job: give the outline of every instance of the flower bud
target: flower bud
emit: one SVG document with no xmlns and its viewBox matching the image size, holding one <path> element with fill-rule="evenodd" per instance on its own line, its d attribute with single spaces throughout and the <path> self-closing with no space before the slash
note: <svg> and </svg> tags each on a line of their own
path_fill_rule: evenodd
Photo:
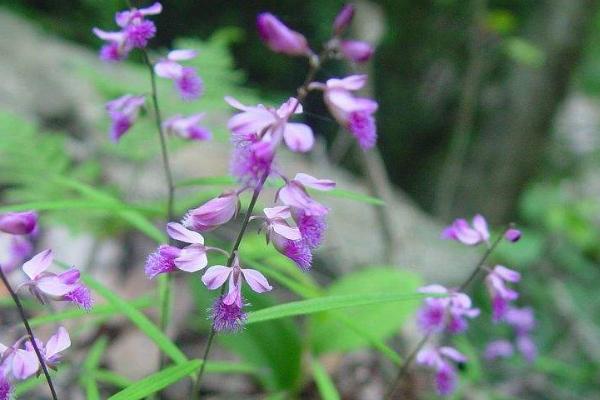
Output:
<svg viewBox="0 0 600 400">
<path fill-rule="evenodd" d="M 282 53 L 294 56 L 303 55 L 307 55 L 311 53 L 304 35 L 290 29 L 272 14 L 268 13 L 261 13 L 257 19 L 257 27 L 259 35 L 269 48 L 275 52 Z"/>
<path fill-rule="evenodd" d="M 336 17 L 333 24 L 333 28 L 335 35 L 341 35 L 345 31 L 352 21 L 354 14 L 355 10 L 353 4 L 346 4 L 340 11 Z"/>
<path fill-rule="evenodd" d="M 374 50 L 372 46 L 368 43 L 363 41 L 349 40 L 345 40 L 340 43 L 340 50 L 343 56 L 350 61 L 361 63 L 368 61 L 372 57 Z"/>
<path fill-rule="evenodd" d="M 37 225 L 38 216 L 36 212 L 32 211 L 28 211 L 26 212 L 11 212 L 1 215 L 0 216 L 0 231 L 15 235 L 24 235 L 32 233 L 35 229 Z"/>
<path fill-rule="evenodd" d="M 200 232 L 210 231 L 221 225 L 225 224 L 235 216 L 238 210 L 239 199 L 235 193 L 229 193 L 210 200 L 198 208 L 190 210 L 182 222 L 184 226 L 193 230 Z"/>
<path fill-rule="evenodd" d="M 522 235 L 520 230 L 513 228 L 509 228 L 505 233 L 504 238 L 510 242 L 514 243 L 520 240 L 521 236 Z"/>
</svg>

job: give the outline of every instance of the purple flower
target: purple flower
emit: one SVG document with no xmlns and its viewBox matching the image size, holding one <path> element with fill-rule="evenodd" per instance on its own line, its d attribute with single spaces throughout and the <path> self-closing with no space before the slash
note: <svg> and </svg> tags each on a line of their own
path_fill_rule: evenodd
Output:
<svg viewBox="0 0 600 400">
<path fill-rule="evenodd" d="M 40 368 L 40 364 L 32 344 L 28 339 L 25 343 L 24 350 L 21 346 L 22 338 L 14 345 L 8 348 L 0 343 L 0 351 L 2 362 L 2 370 L 5 376 L 11 373 L 17 380 L 24 380 L 37 373 Z M 48 342 L 44 345 L 41 341 L 36 338 L 36 343 L 42 355 L 43 360 L 48 367 L 55 368 L 63 357 L 60 353 L 70 347 L 71 343 L 69 335 L 66 329 L 61 326 L 54 335 L 49 338 Z"/>
<path fill-rule="evenodd" d="M 19 266 L 32 254 L 33 246 L 30 240 L 27 236 L 21 236 L 5 234 L 0 233 L 0 265 L 3 272 L 8 273 L 13 271 Z"/>
<path fill-rule="evenodd" d="M 233 331 L 240 329 L 247 315 L 243 311 L 244 303 L 241 290 L 244 279 L 252 290 L 257 293 L 261 293 L 272 290 L 272 288 L 265 277 L 258 271 L 253 269 L 245 269 L 240 267 L 239 260 L 236 254 L 231 267 L 219 265 L 213 266 L 207 269 L 202 278 L 203 282 L 209 290 L 214 290 L 219 288 L 228 280 L 228 293 L 218 298 L 214 303 L 212 312 L 213 324 L 215 330 L 220 331 L 226 330 Z"/>
<path fill-rule="evenodd" d="M 341 35 L 347 28 L 351 23 L 354 16 L 355 10 L 353 4 L 345 4 L 336 17 L 333 24 L 333 28 L 335 35 Z"/>
<path fill-rule="evenodd" d="M 106 109 L 111 119 L 111 127 L 109 133 L 110 138 L 114 142 L 118 142 L 121 137 L 133 126 L 138 117 L 140 108 L 145 103 L 145 96 L 124 95 L 124 96 L 111 101 L 106 104 Z"/>
<path fill-rule="evenodd" d="M 375 146 L 377 135 L 376 123 L 373 114 L 377 111 L 378 105 L 374 100 L 366 98 L 355 97 L 351 92 L 358 90 L 364 86 L 367 79 L 367 75 L 354 75 L 341 79 L 329 79 L 323 87 L 320 83 L 312 86 L 324 89 L 324 100 L 330 112 L 340 125 L 347 129 L 357 139 L 359 144 L 363 150 L 367 150 Z"/>
<path fill-rule="evenodd" d="M 517 308 L 512 307 L 506 313 L 504 317 L 504 321 L 508 324 L 514 328 L 518 335 L 526 334 L 532 331 L 535 327 L 536 322 L 533 309 L 529 307 Z"/>
<path fill-rule="evenodd" d="M 452 394 L 456 388 L 457 378 L 457 374 L 455 368 L 450 362 L 451 361 L 458 363 L 464 363 L 468 360 L 465 356 L 452 347 L 447 347 L 443 346 L 438 349 L 430 347 L 426 347 L 419 352 L 416 357 L 416 363 L 426 366 L 436 371 L 436 386 L 438 394 L 446 396 Z"/>
<path fill-rule="evenodd" d="M 504 236 L 507 241 L 514 243 L 520 240 L 520 239 L 522 235 L 520 230 L 514 228 L 510 228 L 505 232 Z"/>
<path fill-rule="evenodd" d="M 21 287 L 28 287 L 31 292 L 39 299 L 43 301 L 45 296 L 58 301 L 69 301 L 82 308 L 88 310 L 92 307 L 92 302 L 89 289 L 80 282 L 80 274 L 79 270 L 73 267 L 63 273 L 57 274 L 46 271 L 52 262 L 53 258 L 52 251 L 48 249 L 36 255 L 21 267 L 30 280 L 22 284 Z"/>
<path fill-rule="evenodd" d="M 292 209 L 292 216 L 296 224 L 299 229 L 303 239 L 309 248 L 314 249 L 320 246 L 324 240 L 325 231 L 327 226 L 325 216 L 321 215 L 309 215 L 302 209 Z"/>
<path fill-rule="evenodd" d="M 211 132 L 206 128 L 199 125 L 198 123 L 204 118 L 205 114 L 203 112 L 186 117 L 180 115 L 176 115 L 168 119 L 162 124 L 166 132 L 188 140 L 194 140 L 199 141 L 210 140 L 212 136 Z"/>
<path fill-rule="evenodd" d="M 257 28 L 260 37 L 272 51 L 294 56 L 308 55 L 312 53 L 304 36 L 297 32 L 290 29 L 271 13 L 260 13 L 257 18 Z"/>
<path fill-rule="evenodd" d="M 203 84 L 201 79 L 197 74 L 195 69 L 190 67 L 185 67 L 177 62 L 193 59 L 197 56 L 197 52 L 193 50 L 174 50 L 169 52 L 166 59 L 159 60 L 154 67 L 155 72 L 158 76 L 172 80 L 175 88 L 178 92 L 181 98 L 185 101 L 190 101 L 199 98 L 203 89 Z"/>
<path fill-rule="evenodd" d="M 520 281 L 521 277 L 519 273 L 497 264 L 485 279 L 486 284 L 492 300 L 493 321 L 497 322 L 503 319 L 509 310 L 509 303 L 518 298 L 518 293 L 512 289 L 506 286 L 506 282 L 514 283 Z"/>
<path fill-rule="evenodd" d="M 168 235 L 175 240 L 189 244 L 182 249 L 177 248 L 173 246 L 162 245 L 153 253 L 148 257 L 145 268 L 145 273 L 150 280 L 159 274 L 172 272 L 179 270 L 192 273 L 204 269 L 208 263 L 207 254 L 208 248 L 204 246 L 204 238 L 200 233 L 189 230 L 179 223 L 167 223 L 167 229 Z"/>
<path fill-rule="evenodd" d="M 14 235 L 24 235 L 32 233 L 35 229 L 37 225 L 38 217 L 37 213 L 33 211 L 28 211 L 26 212 L 11 212 L 0 215 L 0 231 L 3 232 Z"/>
<path fill-rule="evenodd" d="M 289 240 L 298 240 L 302 239 L 300 231 L 297 227 L 292 227 L 286 220 L 291 218 L 291 214 L 290 207 L 286 206 L 277 206 L 272 208 L 265 208 L 263 211 L 265 215 L 265 225 L 267 237 L 267 242 L 273 240 L 274 236 L 279 236 Z"/>
<path fill-rule="evenodd" d="M 484 358 L 491 361 L 500 358 L 507 358 L 512 356 L 514 351 L 513 346 L 508 340 L 496 340 L 487 344 L 487 345 L 484 351 Z"/>
<path fill-rule="evenodd" d="M 344 40 L 340 42 L 339 48 L 341 53 L 347 60 L 359 63 L 367 62 L 373 56 L 374 50 L 372 46 L 368 43 L 363 41 L 353 40 Z"/>
<path fill-rule="evenodd" d="M 519 351 L 523 356 L 527 362 L 531 363 L 536 360 L 537 354 L 537 347 L 535 343 L 528 334 L 517 335 L 516 346 Z"/>
<path fill-rule="evenodd" d="M 100 50 L 100 59 L 106 62 L 116 62 L 124 60 L 132 49 L 132 47 L 128 42 L 126 33 L 122 31 L 114 32 L 108 32 L 97 28 L 93 28 L 93 33 L 99 38 L 107 42 Z"/>
<path fill-rule="evenodd" d="M 158 2 L 149 7 L 138 9 L 134 8 L 124 11 L 116 13 L 115 18 L 117 24 L 123 29 L 122 31 L 125 35 L 125 41 L 131 48 L 145 48 L 151 38 L 155 36 L 156 32 L 156 27 L 153 22 L 145 19 L 144 17 L 151 15 L 156 15 L 162 12 L 162 5 Z"/>
<path fill-rule="evenodd" d="M 429 285 L 419 289 L 420 293 L 447 295 L 447 297 L 431 298 L 426 298 L 423 305 L 418 312 L 417 319 L 420 327 L 425 333 L 440 332 L 444 329 L 453 334 L 464 332 L 468 327 L 467 318 L 471 319 L 477 317 L 480 312 L 478 308 L 472 308 L 472 303 L 470 297 L 463 293 L 449 290 L 440 285 Z"/>
<path fill-rule="evenodd" d="M 323 216 L 328 213 L 328 209 L 324 206 L 311 198 L 306 189 L 306 187 L 322 191 L 328 191 L 334 189 L 336 185 L 334 181 L 325 179 L 318 179 L 307 174 L 303 173 L 298 173 L 295 177 L 279 190 L 277 194 L 277 199 L 283 203 L 295 209 L 302 210 L 306 215 L 317 216 Z"/>
<path fill-rule="evenodd" d="M 8 400 L 12 398 L 13 398 L 13 390 L 11 386 L 10 382 L 7 378 L 7 377 L 0 375 L 0 400 Z"/>
<path fill-rule="evenodd" d="M 445 239 L 455 240 L 467 245 L 476 245 L 482 242 L 488 242 L 490 235 L 488 229 L 487 223 L 484 217 L 478 214 L 473 219 L 471 227 L 465 219 L 457 219 L 449 226 L 444 229 L 442 233 L 442 238 Z"/>
<path fill-rule="evenodd" d="M 199 232 L 203 232 L 210 231 L 228 222 L 237 214 L 239 206 L 239 199 L 236 192 L 223 194 L 216 198 L 210 200 L 199 207 L 191 210 L 185 215 L 182 222 L 184 226 Z"/>
</svg>

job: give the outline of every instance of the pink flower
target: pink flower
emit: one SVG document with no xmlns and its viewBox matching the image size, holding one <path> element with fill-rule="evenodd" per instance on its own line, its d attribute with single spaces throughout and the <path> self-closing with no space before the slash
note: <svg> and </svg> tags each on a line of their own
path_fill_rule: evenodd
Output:
<svg viewBox="0 0 600 400">
<path fill-rule="evenodd" d="M 26 212 L 11 212 L 0 215 L 0 231 L 3 232 L 14 235 L 26 235 L 32 233 L 35 229 L 37 225 L 38 217 L 37 213 L 33 211 L 28 211 Z"/>
<path fill-rule="evenodd" d="M 361 63 L 368 61 L 372 57 L 374 50 L 372 46 L 368 43 L 363 41 L 351 40 L 344 40 L 340 42 L 340 51 L 343 56 L 350 61 Z"/>
<path fill-rule="evenodd" d="M 339 36 L 346 30 L 351 23 L 354 16 L 355 10 L 353 4 L 345 4 L 336 17 L 333 24 L 333 29 L 335 34 Z"/>
<path fill-rule="evenodd" d="M 419 289 L 420 293 L 447 295 L 447 297 L 436 297 L 426 298 L 424 304 L 420 309 L 417 315 L 419 325 L 425 333 L 440 332 L 444 329 L 453 334 L 464 332 L 468 326 L 467 318 L 470 319 L 477 317 L 480 312 L 478 308 L 472 308 L 472 303 L 470 297 L 464 293 L 449 290 L 440 285 L 429 285 Z"/>
<path fill-rule="evenodd" d="M 493 321 L 497 322 L 503 319 L 509 310 L 509 303 L 517 299 L 518 297 L 518 293 L 506 285 L 507 282 L 514 283 L 520 281 L 521 277 L 519 273 L 498 264 L 488 275 L 485 279 L 485 282 L 492 300 Z"/>
<path fill-rule="evenodd" d="M 465 356 L 452 347 L 443 346 L 437 349 L 430 347 L 426 347 L 419 351 L 416 357 L 416 363 L 426 366 L 436 371 L 436 386 L 438 394 L 446 396 L 452 394 L 456 388 L 457 378 L 457 374 L 455 368 L 450 362 L 451 361 L 458 363 L 464 363 L 468 360 Z"/>
<path fill-rule="evenodd" d="M 24 380 L 37 373 L 40 368 L 40 364 L 32 344 L 28 339 L 25 343 L 24 350 L 21 346 L 22 339 L 14 345 L 9 347 L 0 344 L 0 352 L 2 360 L 2 370 L 5 376 L 11 373 L 17 380 Z M 48 367 L 55 368 L 63 357 L 60 353 L 70 347 L 71 343 L 69 335 L 65 328 L 61 326 L 54 335 L 50 337 L 48 341 L 45 345 L 36 338 L 36 343 L 42 355 L 43 360 Z"/>
<path fill-rule="evenodd" d="M 484 217 L 478 214 L 473 219 L 471 227 L 465 219 L 456 219 L 453 224 L 445 228 L 442 233 L 442 239 L 448 239 L 455 240 L 467 245 L 476 245 L 483 242 L 488 242 L 490 235 L 488 229 L 487 223 Z"/>
<path fill-rule="evenodd" d="M 306 190 L 306 187 L 322 191 L 328 191 L 335 188 L 335 181 L 323 179 L 318 179 L 304 173 L 298 173 L 295 177 L 279 190 L 276 197 L 284 204 L 296 209 L 302 210 L 306 215 L 317 216 L 322 216 L 328 214 L 328 209 L 324 206 L 311 198 Z"/>
<path fill-rule="evenodd" d="M 111 120 L 111 127 L 109 133 L 110 138 L 114 142 L 118 142 L 121 137 L 133 126 L 138 117 L 140 108 L 141 108 L 145 101 L 145 97 L 143 96 L 124 95 L 124 96 L 111 101 L 106 104 L 106 108 Z"/>
<path fill-rule="evenodd" d="M 201 95 L 203 88 L 203 84 L 201 79 L 197 74 L 195 69 L 190 67 L 185 67 L 177 62 L 193 59 L 197 56 L 197 52 L 193 50 L 174 50 L 168 53 L 167 58 L 158 61 L 154 67 L 155 72 L 158 76 L 172 80 L 175 88 L 179 93 L 180 97 L 185 101 L 189 101 L 197 99 Z"/>
<path fill-rule="evenodd" d="M 367 75 L 353 75 L 342 79 L 329 79 L 324 86 L 317 84 L 312 87 L 319 87 L 324 89 L 324 100 L 330 112 L 338 122 L 342 126 L 348 130 L 357 140 L 362 149 L 366 150 L 374 147 L 377 137 L 376 123 L 373 114 L 377 111 L 378 105 L 374 100 L 366 98 L 355 97 L 351 92 L 358 90 L 364 86 L 367 79 Z"/>
<path fill-rule="evenodd" d="M 92 308 L 92 301 L 89 289 L 80 282 L 80 274 L 79 270 L 73 267 L 63 273 L 57 274 L 46 271 L 53 261 L 53 256 L 52 251 L 48 249 L 37 254 L 23 265 L 22 269 L 29 278 L 29 280 L 21 285 L 21 287 L 28 287 L 32 294 L 43 302 L 45 296 L 58 301 L 68 301 L 73 303 L 83 309 L 88 310 Z"/>
<path fill-rule="evenodd" d="M 228 222 L 237 214 L 239 206 L 239 199 L 236 192 L 224 194 L 205 203 L 201 206 L 195 209 L 190 210 L 184 217 L 182 222 L 184 226 L 199 232 L 203 232 L 210 231 Z"/>
<path fill-rule="evenodd" d="M 162 11 L 162 5 L 158 2 L 149 7 L 137 9 L 136 8 L 116 13 L 115 18 L 117 24 L 122 28 L 125 35 L 125 40 L 127 44 L 133 48 L 142 48 L 146 47 L 148 42 L 156 33 L 156 27 L 153 22 L 145 19 L 146 16 L 160 14 Z"/>
<path fill-rule="evenodd" d="M 312 53 L 304 36 L 297 32 L 290 29 L 271 13 L 260 13 L 257 18 L 257 28 L 260 37 L 272 51 L 294 56 L 308 55 Z"/>
<path fill-rule="evenodd" d="M 205 114 L 203 112 L 186 117 L 180 115 L 176 115 L 168 119 L 162 124 L 166 132 L 188 140 L 195 140 L 199 141 L 210 140 L 212 136 L 211 132 L 206 128 L 199 125 L 198 123 L 204 118 Z"/>
<path fill-rule="evenodd" d="M 228 280 L 229 282 L 228 293 L 224 296 L 219 297 L 215 303 L 212 314 L 214 328 L 218 331 L 228 330 L 232 331 L 240 329 L 245 319 L 243 296 L 241 290 L 244 279 L 252 290 L 257 293 L 261 293 L 272 290 L 272 288 L 265 277 L 258 270 L 241 268 L 239 262 L 236 254 L 231 267 L 219 265 L 209 267 L 201 279 L 209 290 L 214 290 L 219 288 Z"/>
<path fill-rule="evenodd" d="M 128 42 L 127 39 L 126 33 L 122 31 L 114 32 L 108 32 L 97 28 L 93 28 L 93 33 L 99 38 L 107 42 L 100 50 L 100 59 L 106 62 L 117 62 L 125 59 L 133 48 Z"/>
<path fill-rule="evenodd" d="M 179 223 L 169 223 L 167 226 L 168 235 L 175 240 L 189 244 L 182 249 L 172 246 L 162 245 L 153 253 L 148 258 L 146 262 L 145 271 L 148 278 L 151 279 L 160 274 L 173 272 L 179 270 L 192 273 L 204 269 L 208 263 L 207 254 L 208 248 L 204 246 L 204 238 L 200 233 L 189 230 Z"/>
</svg>

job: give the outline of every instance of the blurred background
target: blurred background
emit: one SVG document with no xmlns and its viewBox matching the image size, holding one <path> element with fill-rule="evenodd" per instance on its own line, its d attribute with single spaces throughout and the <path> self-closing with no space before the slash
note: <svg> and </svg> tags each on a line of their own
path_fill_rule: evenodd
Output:
<svg viewBox="0 0 600 400">
<path fill-rule="evenodd" d="M 318 96 L 309 96 L 305 117 L 319 137 L 316 152 L 305 158 L 286 156 L 287 168 L 336 179 L 340 188 L 361 194 L 359 202 L 343 198 L 322 199 L 333 209 L 328 240 L 311 277 L 325 287 L 344 275 L 387 266 L 402 271 L 415 287 L 422 283 L 460 284 L 478 258 L 478 251 L 438 240 L 440 230 L 455 218 L 482 213 L 499 233 L 508 222 L 516 222 L 525 232 L 519 244 L 503 244 L 493 260 L 523 272 L 519 304 L 533 306 L 538 321 L 534 334 L 540 356 L 531 364 L 516 356 L 489 363 L 479 356 L 488 341 L 511 334 L 490 322 L 485 289 L 475 289 L 475 298 L 485 311 L 459 346 L 473 357 L 461 374 L 463 383 L 457 399 L 600 399 L 600 297 L 596 288 L 600 277 L 600 23 L 599 0 L 479 0 L 359 1 L 350 36 L 373 43 L 377 53 L 368 65 L 351 65 L 341 61 L 328 64 L 317 78 L 321 80 L 354 72 L 369 72 L 370 84 L 365 93 L 379 101 L 377 151 L 362 153 L 347 133 L 339 131 Z M 164 192 L 157 145 L 151 121 L 142 122 L 116 146 L 107 140 L 103 102 L 127 92 L 148 92 L 146 71 L 135 57 L 123 65 L 104 65 L 96 58 L 101 42 L 90 33 L 93 26 L 112 30 L 114 11 L 126 7 L 122 0 L 0 0 L 0 198 L 3 204 L 82 198 L 80 193 L 44 178 L 52 173 L 89 183 L 127 201 L 158 205 Z M 273 54 L 260 42 L 255 29 L 256 13 L 269 10 L 307 37 L 314 49 L 327 40 L 342 1 L 178 1 L 163 1 L 164 12 L 155 19 L 159 33 L 151 45 L 157 53 L 176 46 L 201 49 L 196 65 L 205 82 L 206 94 L 198 103 L 180 105 L 166 82 L 160 85 L 165 112 L 206 112 L 217 142 L 196 144 L 171 143 L 177 180 L 227 175 L 229 144 L 224 125 L 229 111 L 222 99 L 228 93 L 246 102 L 276 103 L 292 95 L 306 73 L 306 61 Z M 36 241 L 56 248 L 71 262 L 84 267 L 127 297 L 149 293 L 154 286 L 142 277 L 142 264 L 154 244 L 109 213 L 81 207 L 67 211 L 56 209 L 42 213 L 45 227 Z M 213 359 L 253 359 L 261 348 L 262 360 L 279 372 L 258 385 L 255 379 L 210 376 L 207 391 L 217 398 L 261 398 L 262 387 L 274 392 L 294 383 L 298 398 L 319 398 L 312 382 L 302 372 L 302 327 L 285 322 L 275 329 L 284 339 L 248 329 L 247 336 L 260 337 L 267 343 L 239 344 L 252 339 L 223 339 Z M 379 399 L 395 368 L 361 343 L 337 349 L 322 342 L 324 362 L 343 399 Z M 147 357 L 156 357 L 148 341 L 122 322 L 102 322 L 101 329 L 113 339 L 104 362 L 134 380 L 153 371 Z M 209 301 L 197 281 L 190 286 L 182 278 L 172 335 L 190 352 L 199 352 L 197 331 L 205 329 L 204 310 Z M 402 329 L 403 335 L 390 340 L 403 355 L 417 338 L 410 313 L 381 331 L 386 340 Z M 180 214 L 223 188 L 185 186 L 177 203 Z M 426 374 L 417 373 L 409 398 L 426 398 L 430 392 Z M 385 315 L 365 324 L 376 331 Z M 278 340 L 287 340 L 283 348 L 265 351 Z M 281 299 L 295 298 L 283 289 L 275 294 Z M 91 341 L 99 331 L 88 329 L 85 336 Z M 258 244 L 245 250 L 264 255 Z M 175 387 L 169 398 L 181 398 Z M 128 362 L 124 365 L 117 360 L 126 354 Z"/>
</svg>

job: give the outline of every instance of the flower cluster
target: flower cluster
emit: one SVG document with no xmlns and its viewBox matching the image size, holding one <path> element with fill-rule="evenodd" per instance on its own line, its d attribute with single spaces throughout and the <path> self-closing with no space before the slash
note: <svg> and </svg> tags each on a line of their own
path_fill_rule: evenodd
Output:
<svg viewBox="0 0 600 400">
<path fill-rule="evenodd" d="M 296 97 L 291 97 L 276 107 L 244 104 L 232 97 L 227 96 L 224 101 L 237 111 L 227 122 L 233 148 L 230 164 L 231 174 L 238 180 L 239 188 L 225 192 L 186 213 L 180 223 L 170 222 L 167 226 L 167 234 L 180 245 L 162 245 L 146 259 L 145 272 L 150 280 L 160 274 L 182 271 L 191 273 L 203 270 L 209 265 L 207 254 L 211 252 L 219 252 L 228 255 L 227 265 L 212 265 L 203 273 L 202 281 L 209 290 L 222 289 L 210 312 L 215 331 L 235 331 L 242 327 L 246 317 L 242 288 L 244 281 L 256 294 L 273 290 L 266 278 L 257 270 L 243 268 L 236 244 L 230 254 L 222 249 L 206 246 L 202 234 L 216 229 L 234 219 L 239 211 L 240 197 L 246 192 L 251 192 L 255 201 L 268 178 L 280 183 L 274 201 L 258 215 L 251 215 L 253 208 L 247 211 L 241 234 L 249 222 L 260 221 L 267 243 L 293 262 L 303 271 L 311 270 L 313 260 L 313 253 L 324 241 L 328 208 L 313 198 L 310 191 L 328 191 L 335 188 L 335 182 L 300 172 L 291 177 L 284 174 L 277 164 L 277 154 L 282 147 L 292 152 L 305 153 L 313 148 L 315 141 L 314 131 L 308 125 L 292 120 L 303 113 L 302 102 L 310 90 L 323 91 L 325 101 L 334 117 L 357 138 L 363 149 L 374 147 L 376 139 L 376 129 L 373 116 L 378 104 L 370 99 L 357 97 L 352 93 L 365 86 L 367 78 L 364 74 L 343 78 L 331 79 L 324 83 L 308 81 L 298 89 Z M 303 56 L 309 58 L 312 78 L 323 61 L 339 53 L 352 54 L 353 61 L 364 61 L 372 54 L 357 56 L 357 44 L 340 40 L 340 36 L 350 23 L 354 11 L 352 7 L 345 7 L 336 20 L 332 39 L 326 45 L 323 54 L 318 56 L 311 50 L 305 37 L 289 28 L 273 15 L 268 13 L 260 14 L 257 19 L 259 35 L 272 51 L 294 56 Z M 194 55 L 190 52 L 175 51 L 155 65 L 156 74 L 176 81 L 185 75 L 185 68 L 177 63 Z M 176 117 L 165 122 L 166 131 L 188 138 L 207 137 L 207 133 L 196 125 L 202 115 L 186 118 Z"/>
<path fill-rule="evenodd" d="M 348 4 L 340 12 L 333 23 L 333 36 L 325 45 L 325 49 L 320 59 L 311 48 L 303 35 L 289 28 L 275 16 L 269 13 L 260 14 L 257 19 L 257 25 L 260 37 L 267 45 L 273 51 L 294 56 L 304 56 L 309 58 L 313 64 L 315 59 L 320 60 L 324 56 L 334 57 L 339 55 L 353 62 L 363 62 L 370 59 L 374 51 L 371 45 L 365 42 L 353 40 L 343 40 L 339 37 L 346 31 L 351 22 L 354 15 L 354 7 Z M 325 104 L 336 121 L 356 138 L 360 146 L 365 150 L 369 149 L 375 146 L 377 135 L 376 123 L 373 114 L 377 111 L 378 105 L 374 100 L 356 96 L 352 93 L 363 88 L 367 80 L 367 75 L 355 75 L 340 79 L 336 78 L 328 80 L 324 83 L 314 82 L 309 85 L 308 90 L 322 90 Z M 313 136 L 306 133 L 307 138 Z"/>
<path fill-rule="evenodd" d="M 100 51 L 100 59 L 109 62 L 117 62 L 126 59 L 130 52 L 136 48 L 145 52 L 149 42 L 156 34 L 157 29 L 154 23 L 145 17 L 161 14 L 163 6 L 158 2 L 147 8 L 133 8 L 115 13 L 115 21 L 121 30 L 109 32 L 96 28 L 92 29 L 95 35 L 106 42 Z M 201 95 L 203 88 L 203 82 L 193 67 L 185 66 L 180 63 L 196 57 L 197 51 L 186 49 L 177 49 L 169 52 L 166 57 L 158 60 L 152 65 L 153 73 L 162 78 L 171 80 L 175 89 L 183 101 L 197 100 Z M 144 95 L 137 95 L 127 94 L 106 103 L 106 109 L 111 121 L 109 136 L 112 141 L 117 142 L 135 123 L 146 100 Z M 211 139 L 211 132 L 198 124 L 204 114 L 196 114 L 188 116 L 176 115 L 169 118 L 165 121 L 162 128 L 167 132 L 185 139 L 199 141 Z"/>
<path fill-rule="evenodd" d="M 64 272 L 57 274 L 47 271 L 53 260 L 52 250 L 45 250 L 34 256 L 23 264 L 22 268 L 28 279 L 20 284 L 17 289 L 28 288 L 31 294 L 43 303 L 49 300 L 70 302 L 86 310 L 90 310 L 92 306 L 92 299 L 89 289 L 81 283 L 79 270 L 71 268 Z M 37 373 L 41 366 L 29 336 L 18 339 L 12 346 L 8 347 L 0 343 L 0 400 L 8 400 L 12 393 L 10 379 L 24 380 Z M 14 247 L 7 258 L 11 263 L 1 265 L 2 271 L 6 273 L 11 271 L 28 257 L 33 248 L 28 236 L 36 233 L 38 228 L 38 214 L 32 211 L 0 214 L 0 231 L 3 239 L 8 236 L 8 240 Z M 68 333 L 64 327 L 60 327 L 56 333 L 45 344 L 36 338 L 34 339 L 46 365 L 51 368 L 55 368 L 60 360 L 62 351 L 68 348 L 71 343 Z"/>
<path fill-rule="evenodd" d="M 490 268 L 480 265 L 476 268 L 487 271 L 485 282 L 491 298 L 492 322 L 507 322 L 516 332 L 516 346 L 526 359 L 532 360 L 536 355 L 535 345 L 530 335 L 535 323 L 532 310 L 528 308 L 519 309 L 512 306 L 512 302 L 518 298 L 518 293 L 508 285 L 517 282 L 522 278 L 519 273 L 500 265 Z M 480 310 L 472 307 L 472 300 L 463 291 L 465 285 L 459 289 L 448 289 L 440 285 L 430 285 L 422 288 L 418 291 L 432 296 L 426 298 L 423 305 L 417 313 L 417 321 L 419 326 L 426 335 L 447 332 L 451 334 L 464 333 L 468 328 L 468 320 L 480 316 Z M 467 358 L 455 349 L 448 346 L 436 347 L 426 347 L 420 350 L 415 358 L 417 363 L 435 370 L 435 376 L 437 392 L 441 395 L 449 395 L 455 390 L 457 382 L 457 371 L 451 361 L 462 363 L 467 362 Z M 466 245 L 473 246 L 484 243 L 488 248 L 488 256 L 502 238 L 490 245 L 490 235 L 487 222 L 483 216 L 477 214 L 470 223 L 464 219 L 458 219 L 442 231 L 442 238 L 454 240 Z M 490 359 L 510 356 L 513 352 L 513 344 L 506 340 L 496 340 L 488 345 L 484 353 L 485 358 Z M 504 238 L 511 243 L 518 241 L 522 232 L 512 227 L 504 231 Z"/>
</svg>

